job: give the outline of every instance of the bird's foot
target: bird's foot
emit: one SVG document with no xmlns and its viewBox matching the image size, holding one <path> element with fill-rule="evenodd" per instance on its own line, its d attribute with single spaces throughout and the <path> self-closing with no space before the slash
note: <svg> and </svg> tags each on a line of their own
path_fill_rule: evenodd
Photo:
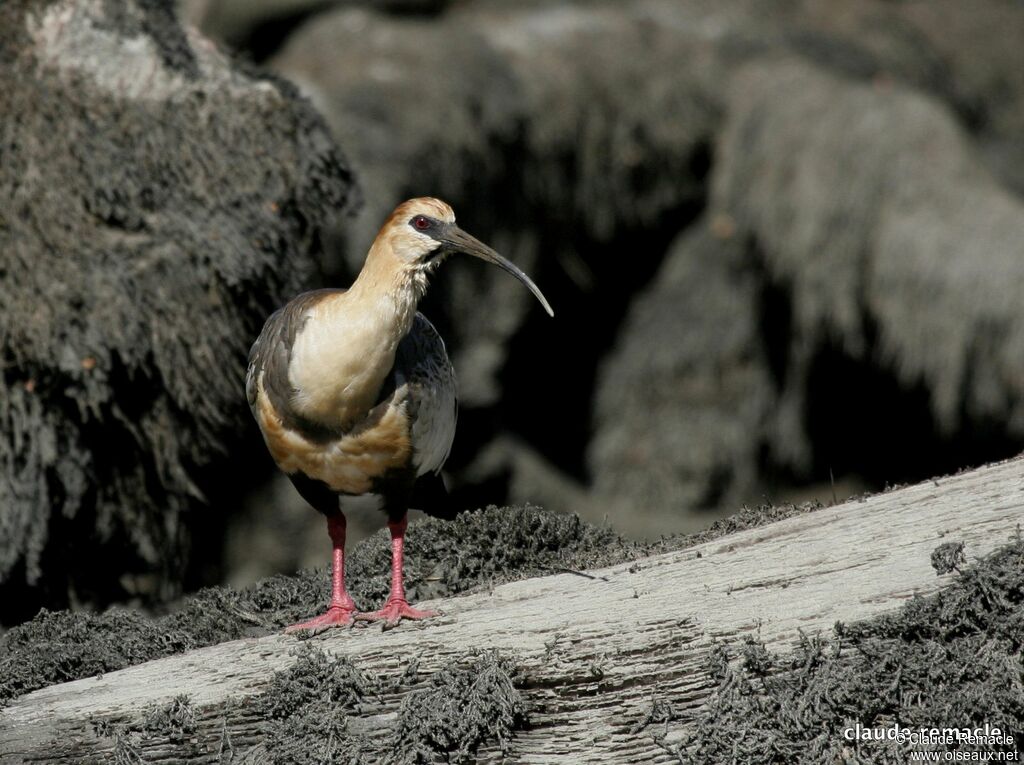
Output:
<svg viewBox="0 0 1024 765">
<path fill-rule="evenodd" d="M 354 604 L 350 606 L 336 605 L 330 606 L 325 613 L 310 620 L 292 625 L 285 629 L 285 633 L 306 632 L 317 634 L 333 627 L 347 627 L 352 626 L 356 612 Z"/>
<path fill-rule="evenodd" d="M 388 599 L 383 608 L 377 611 L 365 613 L 359 613 L 355 615 L 355 621 L 382 621 L 384 630 L 396 627 L 402 619 L 415 620 L 428 618 L 440 615 L 437 611 L 420 610 L 412 608 L 404 598 L 392 598 Z"/>
</svg>

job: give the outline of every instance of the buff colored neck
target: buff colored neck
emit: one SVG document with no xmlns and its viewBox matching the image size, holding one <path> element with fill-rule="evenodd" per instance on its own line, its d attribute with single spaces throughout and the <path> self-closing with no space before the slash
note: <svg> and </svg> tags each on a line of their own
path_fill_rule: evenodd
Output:
<svg viewBox="0 0 1024 765">
<path fill-rule="evenodd" d="M 347 293 L 362 309 L 371 311 L 382 310 L 385 314 L 385 323 L 393 322 L 393 329 L 398 332 L 398 340 L 405 336 L 411 327 L 418 303 L 427 288 L 426 275 L 420 270 L 408 267 L 394 251 L 385 238 L 379 237 L 370 249 L 363 267 Z"/>
<path fill-rule="evenodd" d="M 289 371 L 291 381 L 297 392 L 293 403 L 302 414 L 317 421 L 343 428 L 351 427 L 369 412 L 394 364 L 397 346 L 411 328 L 418 302 L 425 288 L 425 276 L 408 270 L 393 253 L 375 243 L 368 255 L 365 265 L 350 289 L 317 304 L 296 340 Z"/>
</svg>

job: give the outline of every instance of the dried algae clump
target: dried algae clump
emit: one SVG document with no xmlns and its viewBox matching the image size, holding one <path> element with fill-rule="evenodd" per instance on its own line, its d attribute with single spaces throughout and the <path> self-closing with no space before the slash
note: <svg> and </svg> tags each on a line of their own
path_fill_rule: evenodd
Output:
<svg viewBox="0 0 1024 765">
<path fill-rule="evenodd" d="M 444 755 L 446 763 L 475 763 L 477 750 L 484 744 L 496 744 L 504 756 L 510 753 L 512 733 L 525 727 L 527 720 L 526 704 L 515 686 L 517 671 L 513 660 L 493 650 L 472 655 L 468 661 L 456 661 L 431 678 L 431 688 L 412 692 L 402 703 L 396 729 L 397 745 L 388 762 L 397 765 L 425 765 L 437 761 L 439 755 Z"/>
<path fill-rule="evenodd" d="M 368 681 L 347 658 L 330 656 L 320 649 L 305 644 L 298 652 L 298 659 L 291 667 L 275 674 L 269 687 L 255 701 L 257 711 L 265 721 L 266 737 L 264 745 L 271 762 L 277 765 L 287 765 L 314 762 L 332 765 L 346 765 L 372 761 L 364 756 L 365 738 L 348 732 L 348 717 L 358 706 L 370 688 Z"/>
</svg>

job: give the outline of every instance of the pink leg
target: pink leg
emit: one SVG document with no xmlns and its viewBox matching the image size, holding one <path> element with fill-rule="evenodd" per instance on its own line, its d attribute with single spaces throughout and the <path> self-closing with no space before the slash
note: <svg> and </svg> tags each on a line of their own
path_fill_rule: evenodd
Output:
<svg viewBox="0 0 1024 765">
<path fill-rule="evenodd" d="M 355 618 L 360 621 L 383 621 L 386 629 L 396 626 L 403 619 L 414 620 L 437 616 L 438 612 L 413 609 L 408 603 L 405 595 L 403 577 L 404 537 L 407 526 L 407 517 L 403 517 L 401 521 L 388 524 L 392 539 L 392 570 L 390 595 L 382 609 L 374 612 L 357 614 Z"/>
<path fill-rule="evenodd" d="M 327 518 L 328 531 L 333 545 L 332 562 L 332 596 L 327 611 L 323 614 L 304 622 L 289 626 L 284 632 L 311 631 L 315 633 L 336 626 L 348 626 L 352 624 L 356 608 L 352 599 L 345 590 L 344 579 L 344 554 L 346 534 L 346 519 L 342 513 Z"/>
</svg>

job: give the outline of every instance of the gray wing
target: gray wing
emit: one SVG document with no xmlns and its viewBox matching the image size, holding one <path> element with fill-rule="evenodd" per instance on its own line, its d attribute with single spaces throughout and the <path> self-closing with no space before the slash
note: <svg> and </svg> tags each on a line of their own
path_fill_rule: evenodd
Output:
<svg viewBox="0 0 1024 765">
<path fill-rule="evenodd" d="M 430 472 L 439 473 L 450 452 L 455 432 L 458 407 L 455 374 L 441 337 L 431 323 L 421 314 L 417 313 L 410 331 L 399 344 L 396 354 L 395 381 L 397 390 L 404 386 L 408 414 L 412 423 L 411 430 L 413 462 L 418 477 Z"/>
</svg>

